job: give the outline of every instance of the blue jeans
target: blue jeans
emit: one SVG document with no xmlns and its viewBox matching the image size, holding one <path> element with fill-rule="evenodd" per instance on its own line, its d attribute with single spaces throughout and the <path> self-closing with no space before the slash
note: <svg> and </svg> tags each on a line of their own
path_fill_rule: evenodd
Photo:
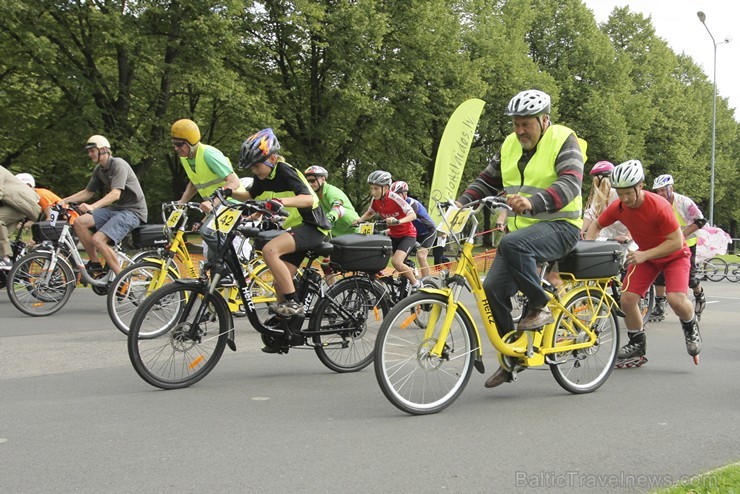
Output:
<svg viewBox="0 0 740 494">
<path fill-rule="evenodd" d="M 516 230 L 505 235 L 498 246 L 492 267 L 483 282 L 483 287 L 491 307 L 493 317 L 501 336 L 515 329 L 511 313 L 512 308 L 510 297 L 520 290 L 528 299 L 530 309 L 544 307 L 549 299 L 541 285 L 537 263 L 555 261 L 563 257 L 574 248 L 580 236 L 580 229 L 567 221 L 542 221 L 520 230 Z"/>
</svg>

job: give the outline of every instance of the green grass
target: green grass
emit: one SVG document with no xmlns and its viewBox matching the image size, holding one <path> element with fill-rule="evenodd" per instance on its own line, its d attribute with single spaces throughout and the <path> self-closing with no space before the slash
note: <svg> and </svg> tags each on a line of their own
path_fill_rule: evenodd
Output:
<svg viewBox="0 0 740 494">
<path fill-rule="evenodd" d="M 740 494 L 740 462 L 738 462 L 706 473 L 688 478 L 674 486 L 653 491 L 653 494 Z"/>
</svg>

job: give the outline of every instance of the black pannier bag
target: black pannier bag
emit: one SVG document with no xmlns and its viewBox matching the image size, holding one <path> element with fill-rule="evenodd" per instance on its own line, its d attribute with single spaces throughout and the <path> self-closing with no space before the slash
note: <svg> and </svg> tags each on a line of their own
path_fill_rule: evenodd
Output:
<svg viewBox="0 0 740 494">
<path fill-rule="evenodd" d="M 38 243 L 45 241 L 58 241 L 61 235 L 63 228 L 67 223 L 61 221 L 57 221 L 55 226 L 52 226 L 50 221 L 41 221 L 39 222 L 33 223 L 31 227 L 33 240 Z"/>
<path fill-rule="evenodd" d="M 162 224 L 156 224 L 152 225 L 146 225 L 135 228 L 131 233 L 132 243 L 134 248 L 139 249 L 153 247 L 164 247 L 169 243 L 169 239 L 165 231 L 166 226 Z"/>
<path fill-rule="evenodd" d="M 617 275 L 620 271 L 626 251 L 626 246 L 614 241 L 578 241 L 574 249 L 563 258 L 558 261 L 558 268 L 561 273 L 572 273 L 575 278 L 584 279 L 604 278 Z"/>
<path fill-rule="evenodd" d="M 379 272 L 387 267 L 392 253 L 391 241 L 389 237 L 381 235 L 346 234 L 329 240 L 334 246 L 331 256 L 331 262 L 340 266 L 345 271 Z"/>
</svg>

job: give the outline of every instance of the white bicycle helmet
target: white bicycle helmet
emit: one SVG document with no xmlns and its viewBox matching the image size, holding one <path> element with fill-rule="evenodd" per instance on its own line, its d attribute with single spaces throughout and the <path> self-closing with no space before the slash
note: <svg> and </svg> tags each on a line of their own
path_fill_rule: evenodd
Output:
<svg viewBox="0 0 740 494">
<path fill-rule="evenodd" d="M 635 187 L 644 180 L 643 166 L 639 160 L 628 160 L 615 167 L 612 173 L 612 186 L 615 188 L 626 188 Z"/>
<path fill-rule="evenodd" d="M 654 181 L 653 190 L 662 188 L 674 184 L 674 180 L 671 174 L 664 174 L 657 177 Z"/>
<path fill-rule="evenodd" d="M 504 115 L 513 116 L 538 116 L 550 113 L 551 105 L 551 100 L 549 95 L 539 90 L 525 90 L 514 96 L 510 101 Z"/>
<path fill-rule="evenodd" d="M 34 177 L 31 174 L 27 173 L 20 173 L 15 175 L 16 178 L 27 185 L 28 185 L 34 189 L 36 185 Z"/>
<path fill-rule="evenodd" d="M 409 188 L 408 184 L 404 181 L 396 181 L 391 184 L 390 190 L 393 192 L 397 194 L 408 193 Z"/>
<path fill-rule="evenodd" d="M 324 168 L 320 166 L 316 165 L 312 165 L 307 168 L 304 172 L 304 176 L 328 177 L 328 171 Z"/>
<path fill-rule="evenodd" d="M 392 177 L 390 173 L 386 171 L 381 170 L 377 170 L 369 174 L 367 181 L 366 183 L 381 186 L 389 186 L 392 182 Z"/>
</svg>

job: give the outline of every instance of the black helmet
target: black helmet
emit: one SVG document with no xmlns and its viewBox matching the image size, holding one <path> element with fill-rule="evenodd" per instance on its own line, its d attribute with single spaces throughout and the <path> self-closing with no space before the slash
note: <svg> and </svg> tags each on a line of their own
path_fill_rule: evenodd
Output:
<svg viewBox="0 0 740 494">
<path fill-rule="evenodd" d="M 254 134 L 246 139 L 241 146 L 239 155 L 238 168 L 243 169 L 247 169 L 259 163 L 266 162 L 268 158 L 280 150 L 280 145 L 271 128 L 266 128 Z"/>
</svg>

